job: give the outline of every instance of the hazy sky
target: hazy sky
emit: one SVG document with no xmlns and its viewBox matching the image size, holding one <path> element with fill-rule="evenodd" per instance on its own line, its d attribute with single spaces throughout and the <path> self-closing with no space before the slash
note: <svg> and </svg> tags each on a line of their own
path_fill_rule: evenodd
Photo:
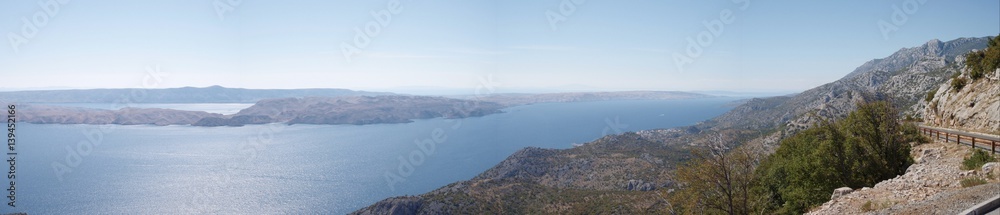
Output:
<svg viewBox="0 0 1000 215">
<path fill-rule="evenodd" d="M 870 59 L 884 57 L 904 47 L 920 46 L 930 39 L 952 40 L 961 37 L 996 36 L 1000 31 L 1000 3 L 996 0 L 945 1 L 941 0 L 764 1 L 644 0 L 617 1 L 605 0 L 382 0 L 356 1 L 165 0 L 124 1 L 11 0 L 0 2 L 0 31 L 6 40 L 0 45 L 0 88 L 13 89 L 61 87 L 77 88 L 172 87 L 217 85 L 250 88 L 344 88 L 368 90 L 400 90 L 418 87 L 473 89 L 491 76 L 500 91 L 537 90 L 673 90 L 798 91 L 836 80 Z M 161 77 L 149 80 L 147 69 L 158 66 Z M 701 39 L 700 52 L 690 52 L 689 37 L 696 43 Z M 356 43 L 357 28 L 370 39 Z M 384 10 L 392 19 L 371 15 Z M 677 59 L 690 59 L 679 69 Z M 347 48 L 350 60 L 345 57 L 345 44 L 358 49 Z"/>
</svg>

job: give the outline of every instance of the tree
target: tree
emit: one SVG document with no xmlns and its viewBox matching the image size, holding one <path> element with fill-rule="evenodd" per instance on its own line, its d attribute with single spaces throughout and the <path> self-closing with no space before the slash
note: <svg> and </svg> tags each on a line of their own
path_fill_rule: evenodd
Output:
<svg viewBox="0 0 1000 215">
<path fill-rule="evenodd" d="M 999 67 L 1000 67 L 1000 34 L 996 37 L 990 37 L 987 48 L 983 50 L 970 52 L 965 55 L 967 69 L 969 73 L 969 77 L 974 81 L 978 80 Z"/>
<path fill-rule="evenodd" d="M 859 180 L 851 187 L 857 187 L 861 185 L 870 186 L 880 181 L 904 174 L 906 169 L 914 162 L 910 156 L 910 147 L 907 136 L 903 132 L 900 122 L 896 119 L 899 115 L 896 109 L 892 107 L 890 103 L 885 101 L 874 102 L 862 104 L 844 120 L 842 125 L 847 135 L 847 144 L 861 147 L 860 158 L 868 162 L 860 162 L 858 167 L 861 174 L 857 176 Z"/>
<path fill-rule="evenodd" d="M 728 152 L 726 152 L 721 135 L 715 137 L 713 143 L 717 144 L 707 149 L 700 149 L 692 152 L 694 159 L 677 168 L 675 180 L 681 188 L 671 196 L 670 200 L 682 213 L 689 214 L 749 214 L 762 208 L 765 204 L 768 197 L 757 195 L 752 190 L 755 185 L 754 169 L 761 159 L 761 154 L 754 150 L 747 147 L 739 147 Z"/>
<path fill-rule="evenodd" d="M 886 100 L 858 104 L 858 109 L 839 122 L 823 121 L 791 137 L 782 140 L 776 152 L 762 162 L 754 174 L 759 177 L 759 187 L 754 189 L 760 195 L 772 194 L 769 209 L 779 214 L 796 214 L 803 213 L 809 208 L 827 201 L 830 194 L 835 188 L 844 187 L 860 188 L 872 186 L 876 183 L 902 174 L 913 162 L 909 154 L 911 137 L 911 132 L 920 132 L 915 129 L 903 129 L 897 119 L 898 113 Z"/>
</svg>

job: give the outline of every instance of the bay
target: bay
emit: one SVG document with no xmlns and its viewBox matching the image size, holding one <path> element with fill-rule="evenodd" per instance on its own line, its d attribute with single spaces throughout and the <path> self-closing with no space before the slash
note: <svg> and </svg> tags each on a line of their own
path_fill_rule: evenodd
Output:
<svg viewBox="0 0 1000 215">
<path fill-rule="evenodd" d="M 289 125 L 277 124 L 228 127 L 18 124 L 17 210 L 32 214 L 121 213 L 204 213 L 241 214 L 301 213 L 344 214 L 391 196 L 421 194 L 456 181 L 469 179 L 496 164 L 514 152 L 524 147 L 567 148 L 613 133 L 690 125 L 728 111 L 729 98 L 652 101 L 615 101 L 535 104 L 504 109 L 504 113 L 466 119 L 430 119 L 401 124 L 351 125 Z M 419 145 L 433 141 L 433 151 Z"/>
</svg>

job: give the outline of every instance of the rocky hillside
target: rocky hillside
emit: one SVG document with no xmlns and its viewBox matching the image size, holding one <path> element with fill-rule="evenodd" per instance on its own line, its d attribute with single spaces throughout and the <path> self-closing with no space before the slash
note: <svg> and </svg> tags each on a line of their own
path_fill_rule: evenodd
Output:
<svg viewBox="0 0 1000 215">
<path fill-rule="evenodd" d="M 832 215 L 849 214 L 861 214 L 867 212 L 878 214 L 956 214 L 1000 193 L 1000 163 L 988 163 L 977 170 L 960 170 L 963 158 L 968 157 L 972 151 L 969 146 L 938 142 L 920 145 L 911 149 L 911 154 L 916 162 L 908 168 L 905 174 L 892 179 L 880 182 L 871 188 L 865 187 L 843 195 L 835 196 L 832 200 L 813 210 L 808 214 L 828 214 Z M 988 184 L 970 187 L 962 187 L 961 180 L 967 178 L 982 178 Z"/>
<path fill-rule="evenodd" d="M 725 128 L 765 129 L 781 127 L 774 137 L 757 140 L 772 148 L 780 138 L 808 127 L 822 118 L 837 119 L 845 117 L 847 113 L 855 109 L 858 102 L 867 99 L 889 99 L 907 115 L 915 115 L 919 117 L 926 103 L 924 99 L 927 92 L 945 83 L 952 74 L 958 73 L 964 61 L 963 53 L 986 47 L 988 38 L 961 38 L 946 42 L 932 40 L 918 47 L 905 48 L 885 58 L 872 60 L 859 67 L 842 79 L 790 96 L 758 99 L 750 100 L 745 104 L 705 124 L 705 126 L 714 126 Z"/>
<path fill-rule="evenodd" d="M 1000 134 L 1000 68 L 994 73 L 989 74 L 986 78 L 975 81 L 960 89 L 954 89 L 948 84 L 943 84 L 938 88 L 924 114 L 925 123 L 936 126 L 954 128 L 985 133 Z M 967 76 L 963 74 L 960 78 Z"/>
<path fill-rule="evenodd" d="M 663 196 L 670 185 L 669 175 L 675 163 L 687 159 L 685 155 L 691 147 L 703 147 L 709 144 L 731 147 L 741 144 L 759 145 L 762 151 L 774 147 L 779 139 L 807 127 L 820 118 L 840 119 L 854 109 L 857 102 L 867 99 L 891 99 L 899 107 L 918 106 L 927 91 L 942 84 L 962 64 L 955 58 L 974 49 L 986 47 L 987 38 L 962 38 L 946 42 L 933 40 L 919 47 L 902 49 L 886 58 L 869 61 L 840 80 L 817 87 L 795 95 L 750 100 L 720 116 L 697 125 L 674 129 L 645 131 L 605 137 L 577 148 L 561 150 L 525 149 L 513 155 L 493 168 L 468 181 L 458 182 L 419 196 L 389 198 L 355 212 L 356 214 L 517 213 L 608 213 L 612 214 L 665 213 L 669 208 Z M 712 139 L 731 140 L 717 143 Z M 616 164 L 613 166 L 604 166 L 596 164 Z M 619 146 L 613 150 L 603 148 Z"/>
<path fill-rule="evenodd" d="M 518 151 L 501 163 L 470 180 L 454 183 L 420 196 L 390 198 L 356 212 L 356 214 L 572 214 L 593 213 L 597 211 L 633 214 L 664 212 L 670 208 L 656 190 L 669 185 L 669 171 L 682 155 L 680 150 L 645 137 L 637 132 L 607 136 L 582 146 L 564 150 L 529 148 Z"/>
<path fill-rule="evenodd" d="M 840 196 L 835 192 L 833 199 L 811 212 L 811 214 L 856 214 L 868 212 L 878 214 L 956 214 L 984 200 L 1000 194 L 1000 163 L 993 162 L 967 170 L 960 170 L 964 159 L 970 157 L 973 151 L 969 146 L 938 142 L 931 144 L 924 144 L 913 148 L 911 154 L 917 162 L 908 168 L 905 174 L 889 180 L 883 181 L 870 188 L 865 188 Z M 930 71 L 941 70 L 951 74 L 951 78 L 932 88 L 926 93 L 923 101 L 919 101 L 912 108 L 918 111 L 914 115 L 923 117 L 927 125 L 987 133 L 1000 134 L 1000 69 L 995 65 L 1000 65 L 1000 50 L 992 50 L 1000 48 L 1000 38 L 996 38 L 985 51 L 976 51 L 968 56 L 962 55 L 955 57 L 953 62 L 957 63 L 941 67 L 939 61 L 922 64 Z M 972 179 L 980 179 L 985 185 L 967 187 L 961 183 Z M 969 56 L 980 59 L 967 61 Z"/>
</svg>

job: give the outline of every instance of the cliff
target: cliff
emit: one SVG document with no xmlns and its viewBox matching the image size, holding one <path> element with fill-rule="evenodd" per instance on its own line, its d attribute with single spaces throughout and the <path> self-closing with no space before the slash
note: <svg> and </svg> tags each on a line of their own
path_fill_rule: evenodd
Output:
<svg viewBox="0 0 1000 215">
<path fill-rule="evenodd" d="M 1000 69 L 989 75 L 985 78 L 972 82 L 959 90 L 955 90 L 948 84 L 943 84 L 939 87 L 924 114 L 926 124 L 942 127 L 957 128 L 984 133 L 1000 134 Z"/>
</svg>

